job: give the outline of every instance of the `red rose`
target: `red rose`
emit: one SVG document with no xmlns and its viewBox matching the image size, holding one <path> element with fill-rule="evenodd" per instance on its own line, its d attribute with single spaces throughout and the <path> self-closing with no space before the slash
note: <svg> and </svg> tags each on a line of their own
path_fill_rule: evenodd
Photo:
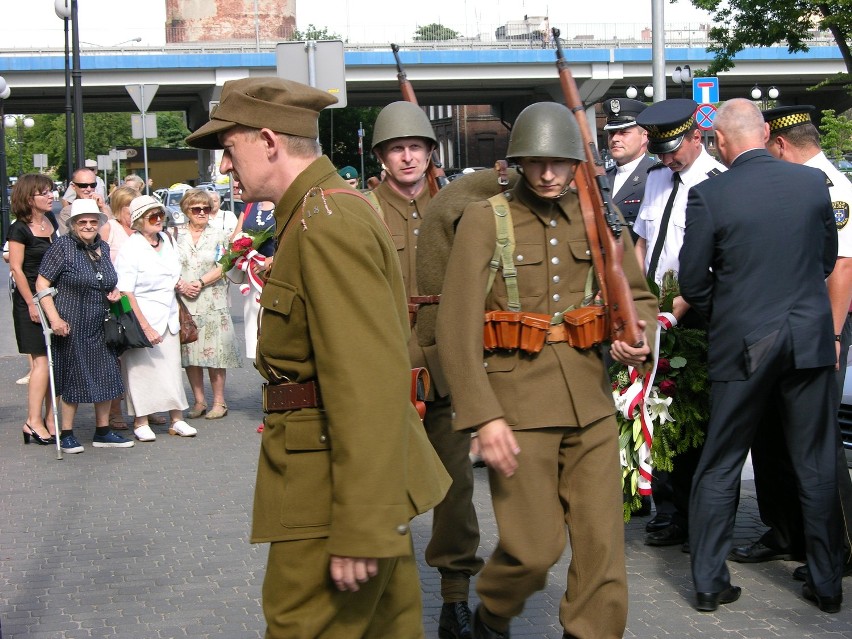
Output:
<svg viewBox="0 0 852 639">
<path fill-rule="evenodd" d="M 668 397 L 673 397 L 677 395 L 677 390 L 676 383 L 672 380 L 665 380 L 659 383 L 659 389 L 662 394 Z"/>
<path fill-rule="evenodd" d="M 663 374 L 667 373 L 671 371 L 671 366 L 669 360 L 666 358 L 659 358 L 657 366 L 657 373 Z"/>
<path fill-rule="evenodd" d="M 245 237 L 237 239 L 233 242 L 232 247 L 233 250 L 239 252 L 247 251 L 251 249 L 253 245 L 252 239 L 249 237 Z"/>
</svg>

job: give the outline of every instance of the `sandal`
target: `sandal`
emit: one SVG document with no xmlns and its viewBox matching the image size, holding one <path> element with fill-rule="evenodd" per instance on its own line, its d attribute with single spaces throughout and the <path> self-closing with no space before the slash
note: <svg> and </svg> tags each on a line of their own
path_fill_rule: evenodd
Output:
<svg viewBox="0 0 852 639">
<path fill-rule="evenodd" d="M 228 414 L 228 406 L 223 403 L 213 403 L 214 408 L 208 412 L 205 418 L 209 420 L 222 418 Z"/>
<path fill-rule="evenodd" d="M 167 423 L 166 417 L 158 415 L 152 414 L 148 416 L 148 420 L 150 424 L 159 425 L 163 425 Z"/>
<path fill-rule="evenodd" d="M 201 417 L 207 413 L 207 405 L 204 403 L 200 403 L 196 402 L 191 410 L 187 411 L 187 418 L 193 419 Z"/>
<path fill-rule="evenodd" d="M 124 417 L 120 415 L 116 415 L 110 417 L 109 427 L 113 430 L 129 430 Z"/>
</svg>

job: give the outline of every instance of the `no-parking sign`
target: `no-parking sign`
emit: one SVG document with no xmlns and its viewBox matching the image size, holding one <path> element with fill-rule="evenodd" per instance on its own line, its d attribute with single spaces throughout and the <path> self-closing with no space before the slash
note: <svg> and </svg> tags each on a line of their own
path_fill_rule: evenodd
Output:
<svg viewBox="0 0 852 639">
<path fill-rule="evenodd" d="M 717 110 L 715 106 L 711 104 L 700 104 L 696 111 L 695 117 L 697 126 L 703 130 L 711 130 L 713 125 L 713 121 L 715 117 Z"/>
</svg>

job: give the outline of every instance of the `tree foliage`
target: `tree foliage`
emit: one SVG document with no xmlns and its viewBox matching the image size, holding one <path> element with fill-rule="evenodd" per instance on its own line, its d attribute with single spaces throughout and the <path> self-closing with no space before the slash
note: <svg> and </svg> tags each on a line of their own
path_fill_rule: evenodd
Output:
<svg viewBox="0 0 852 639">
<path fill-rule="evenodd" d="M 457 39 L 461 37 L 461 34 L 438 23 L 431 24 L 417 27 L 413 40 L 418 41 L 440 41 Z"/>
<path fill-rule="evenodd" d="M 716 56 L 708 69 L 712 74 L 731 69 L 734 65 L 734 56 L 748 46 L 767 47 L 785 43 L 790 52 L 807 51 L 817 31 L 830 31 L 839 48 L 847 70 L 847 76 L 852 73 L 852 55 L 849 50 L 852 37 L 852 0 L 834 0 L 830 3 L 811 0 L 691 0 L 692 4 L 711 13 L 714 26 L 709 30 L 709 36 L 713 43 L 707 48 Z"/>
<path fill-rule="evenodd" d="M 821 145 L 824 151 L 829 158 L 838 159 L 842 158 L 845 153 L 852 152 L 852 120 L 844 115 L 836 116 L 834 109 L 822 110 L 822 119 L 819 127 L 821 132 Z"/>
<path fill-rule="evenodd" d="M 17 175 L 22 166 L 24 173 L 34 171 L 33 154 L 45 154 L 49 157 L 46 172 L 57 178 L 67 179 L 65 114 L 40 114 L 32 116 L 35 123 L 34 128 L 22 130 L 21 143 L 19 147 L 16 127 L 6 128 L 7 165 L 10 174 Z M 132 137 L 130 113 L 85 113 L 84 117 L 85 153 L 87 158 L 93 159 L 98 155 L 107 155 L 110 149 L 140 146 L 143 141 Z M 183 140 L 189 133 L 183 112 L 158 112 L 157 117 L 158 137 L 148 140 L 148 147 L 169 148 L 187 148 Z"/>
<path fill-rule="evenodd" d="M 361 173 L 361 157 L 358 146 L 358 130 L 360 125 L 364 127 L 363 152 L 365 176 L 378 175 L 381 168 L 371 151 L 373 125 L 382 107 L 349 107 L 341 109 L 326 109 L 321 112 L 319 120 L 320 138 L 324 153 L 329 156 L 336 167 L 353 166 Z"/>
<path fill-rule="evenodd" d="M 297 29 L 294 30 L 293 34 L 290 38 L 291 41 L 324 40 L 342 40 L 341 36 L 335 33 L 329 33 L 328 28 L 324 27 L 321 29 L 310 22 L 304 31 Z"/>
</svg>

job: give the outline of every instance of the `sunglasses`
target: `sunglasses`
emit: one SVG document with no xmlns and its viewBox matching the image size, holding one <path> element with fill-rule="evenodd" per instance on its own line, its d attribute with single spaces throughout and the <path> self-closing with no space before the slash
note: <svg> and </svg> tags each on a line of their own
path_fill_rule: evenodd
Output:
<svg viewBox="0 0 852 639">
<path fill-rule="evenodd" d="M 165 214 L 161 211 L 147 215 L 146 219 L 151 223 L 156 223 L 161 221 L 165 218 Z"/>
<path fill-rule="evenodd" d="M 97 182 L 93 183 L 86 183 L 76 182 L 76 181 L 72 183 L 79 188 L 82 189 L 90 188 L 93 189 L 97 187 Z"/>
<path fill-rule="evenodd" d="M 193 206 L 189 208 L 189 212 L 190 211 L 194 214 L 199 215 L 204 214 L 208 214 L 212 211 L 212 207 L 208 206 Z"/>
</svg>

